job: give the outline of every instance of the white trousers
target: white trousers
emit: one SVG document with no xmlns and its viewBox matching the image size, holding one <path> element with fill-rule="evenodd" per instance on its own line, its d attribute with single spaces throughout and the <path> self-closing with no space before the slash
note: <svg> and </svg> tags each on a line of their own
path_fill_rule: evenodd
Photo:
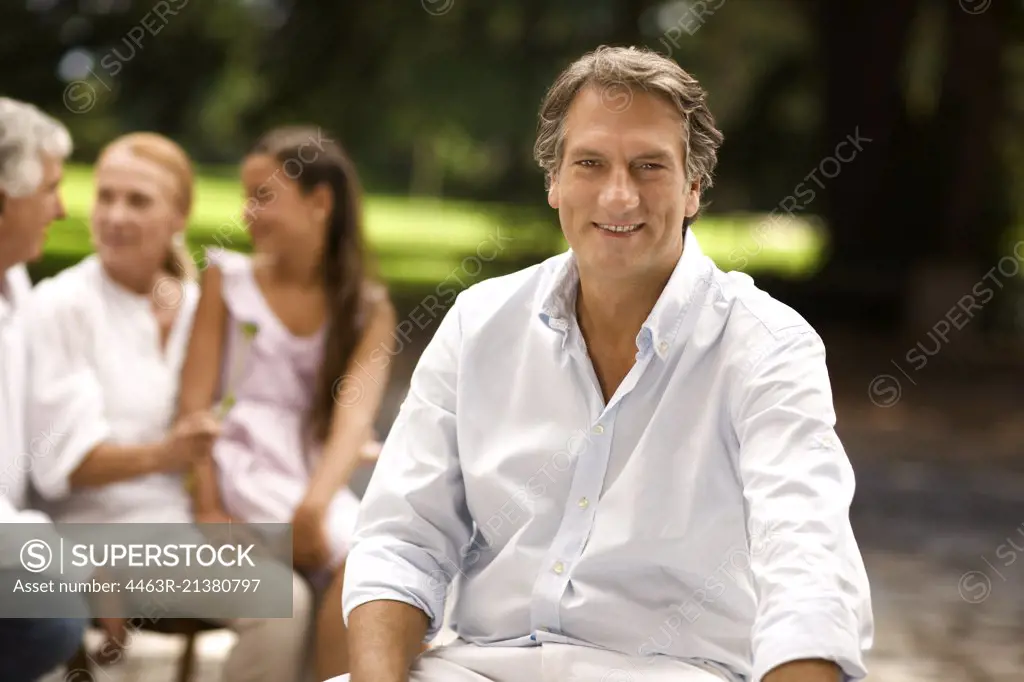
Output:
<svg viewBox="0 0 1024 682">
<path fill-rule="evenodd" d="M 663 657 L 633 657 L 610 651 L 581 646 L 548 643 L 533 647 L 483 647 L 457 641 L 451 644 L 433 648 L 418 657 L 411 670 L 409 682 L 723 682 L 729 679 L 713 669 Z M 349 675 L 344 675 L 327 682 L 349 682 Z"/>
</svg>

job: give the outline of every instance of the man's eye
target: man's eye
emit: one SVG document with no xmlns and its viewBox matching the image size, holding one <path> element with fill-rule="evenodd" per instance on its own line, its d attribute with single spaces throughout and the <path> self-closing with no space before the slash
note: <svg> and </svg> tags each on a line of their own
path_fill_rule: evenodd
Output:
<svg viewBox="0 0 1024 682">
<path fill-rule="evenodd" d="M 580 165 L 584 167 L 595 167 L 599 164 L 596 160 L 584 159 L 577 162 L 577 165 Z"/>
</svg>

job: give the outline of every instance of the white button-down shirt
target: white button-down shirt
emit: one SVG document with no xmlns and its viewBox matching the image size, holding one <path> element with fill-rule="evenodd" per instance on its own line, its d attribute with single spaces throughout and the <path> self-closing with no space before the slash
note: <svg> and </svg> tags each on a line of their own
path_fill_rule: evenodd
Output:
<svg viewBox="0 0 1024 682">
<path fill-rule="evenodd" d="M 43 512 L 27 508 L 29 474 L 38 456 L 46 447 L 44 439 L 29 436 L 25 425 L 28 395 L 27 365 L 28 361 L 24 314 L 31 291 L 31 282 L 24 266 L 17 265 L 0 274 L 0 568 L 21 568 L 20 551 L 28 537 L 45 541 L 53 548 L 60 541 L 49 519 Z M 76 571 L 74 577 L 69 570 L 67 578 L 89 578 L 89 571 Z M 51 577 L 62 576 L 54 563 L 45 573 Z M 34 524 L 30 532 L 23 524 Z"/>
<path fill-rule="evenodd" d="M 27 479 L 33 463 L 32 449 L 42 446 L 40 442 L 26 436 L 27 366 L 28 359 L 23 314 L 25 305 L 31 290 L 31 282 L 23 265 L 17 265 L 0 274 L 0 522 L 28 522 L 47 521 L 46 517 L 34 511 L 23 511 L 27 498 Z"/>
<path fill-rule="evenodd" d="M 578 274 L 571 251 L 512 275 L 487 280 L 460 294 L 421 358 L 368 489 L 345 577 L 344 615 L 369 600 L 386 599 L 411 603 L 431 617 L 430 638 L 441 627 L 451 577 L 456 576 L 452 628 L 470 643 L 493 646 L 526 646 L 555 642 L 606 648 L 634 656 L 661 655 L 716 664 L 736 678 L 756 681 L 785 661 L 816 657 L 838 662 L 849 680 L 866 676 L 862 652 L 871 646 L 873 626 L 868 580 L 848 518 L 855 483 L 852 468 L 834 431 L 835 417 L 822 340 L 801 316 L 756 288 L 748 275 L 722 272 L 703 253 L 690 229 L 679 263 L 637 338 L 636 364 L 606 404 L 574 316 Z"/>
<path fill-rule="evenodd" d="M 130 445 L 153 443 L 164 439 L 175 413 L 179 379 L 199 294 L 196 282 L 183 282 L 181 303 L 165 346 L 161 349 L 160 330 L 152 308 L 152 297 L 131 292 L 110 278 L 95 254 L 35 286 L 26 321 L 31 361 L 28 380 L 31 398 L 28 422 L 30 432 L 46 447 L 33 458 L 31 478 L 53 520 L 66 523 L 145 522 L 186 523 L 192 520 L 191 503 L 181 475 L 156 473 L 97 487 L 70 489 L 69 478 L 96 446 L 106 442 Z"/>
</svg>

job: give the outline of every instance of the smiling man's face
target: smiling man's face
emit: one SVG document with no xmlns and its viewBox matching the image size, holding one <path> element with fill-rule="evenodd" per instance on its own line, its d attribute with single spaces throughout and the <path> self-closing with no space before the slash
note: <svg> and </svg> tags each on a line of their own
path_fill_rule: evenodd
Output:
<svg viewBox="0 0 1024 682">
<path fill-rule="evenodd" d="M 548 192 L 549 205 L 558 210 L 563 231 L 582 268 L 601 273 L 603 277 L 624 278 L 673 269 L 682 251 L 684 218 L 696 215 L 699 205 L 699 185 L 686 180 L 682 120 L 672 105 L 660 97 L 641 91 L 633 91 L 627 107 L 609 107 L 598 86 L 583 87 L 568 111 L 561 164 Z"/>
<path fill-rule="evenodd" d="M 35 261 L 42 256 L 47 230 L 50 224 L 66 216 L 60 193 L 60 185 L 63 175 L 63 164 L 61 160 L 44 155 L 43 160 L 43 179 L 36 191 L 26 196 L 16 197 L 0 195 L 3 208 L 0 214 L 0 252 L 4 262 L 0 264 L 4 269 L 16 264 Z"/>
</svg>

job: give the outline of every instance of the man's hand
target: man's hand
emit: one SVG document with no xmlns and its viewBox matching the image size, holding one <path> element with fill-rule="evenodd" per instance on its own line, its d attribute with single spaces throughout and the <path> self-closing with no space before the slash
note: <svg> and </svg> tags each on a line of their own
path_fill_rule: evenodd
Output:
<svg viewBox="0 0 1024 682">
<path fill-rule="evenodd" d="M 306 498 L 297 508 L 292 520 L 293 562 L 296 567 L 315 569 L 325 566 L 330 560 L 329 548 L 324 530 L 327 504 L 318 498 Z"/>
<path fill-rule="evenodd" d="M 777 667 L 771 671 L 763 678 L 763 682 L 842 682 L 842 671 L 834 662 L 818 659 L 809 659 L 790 662 Z"/>
</svg>

